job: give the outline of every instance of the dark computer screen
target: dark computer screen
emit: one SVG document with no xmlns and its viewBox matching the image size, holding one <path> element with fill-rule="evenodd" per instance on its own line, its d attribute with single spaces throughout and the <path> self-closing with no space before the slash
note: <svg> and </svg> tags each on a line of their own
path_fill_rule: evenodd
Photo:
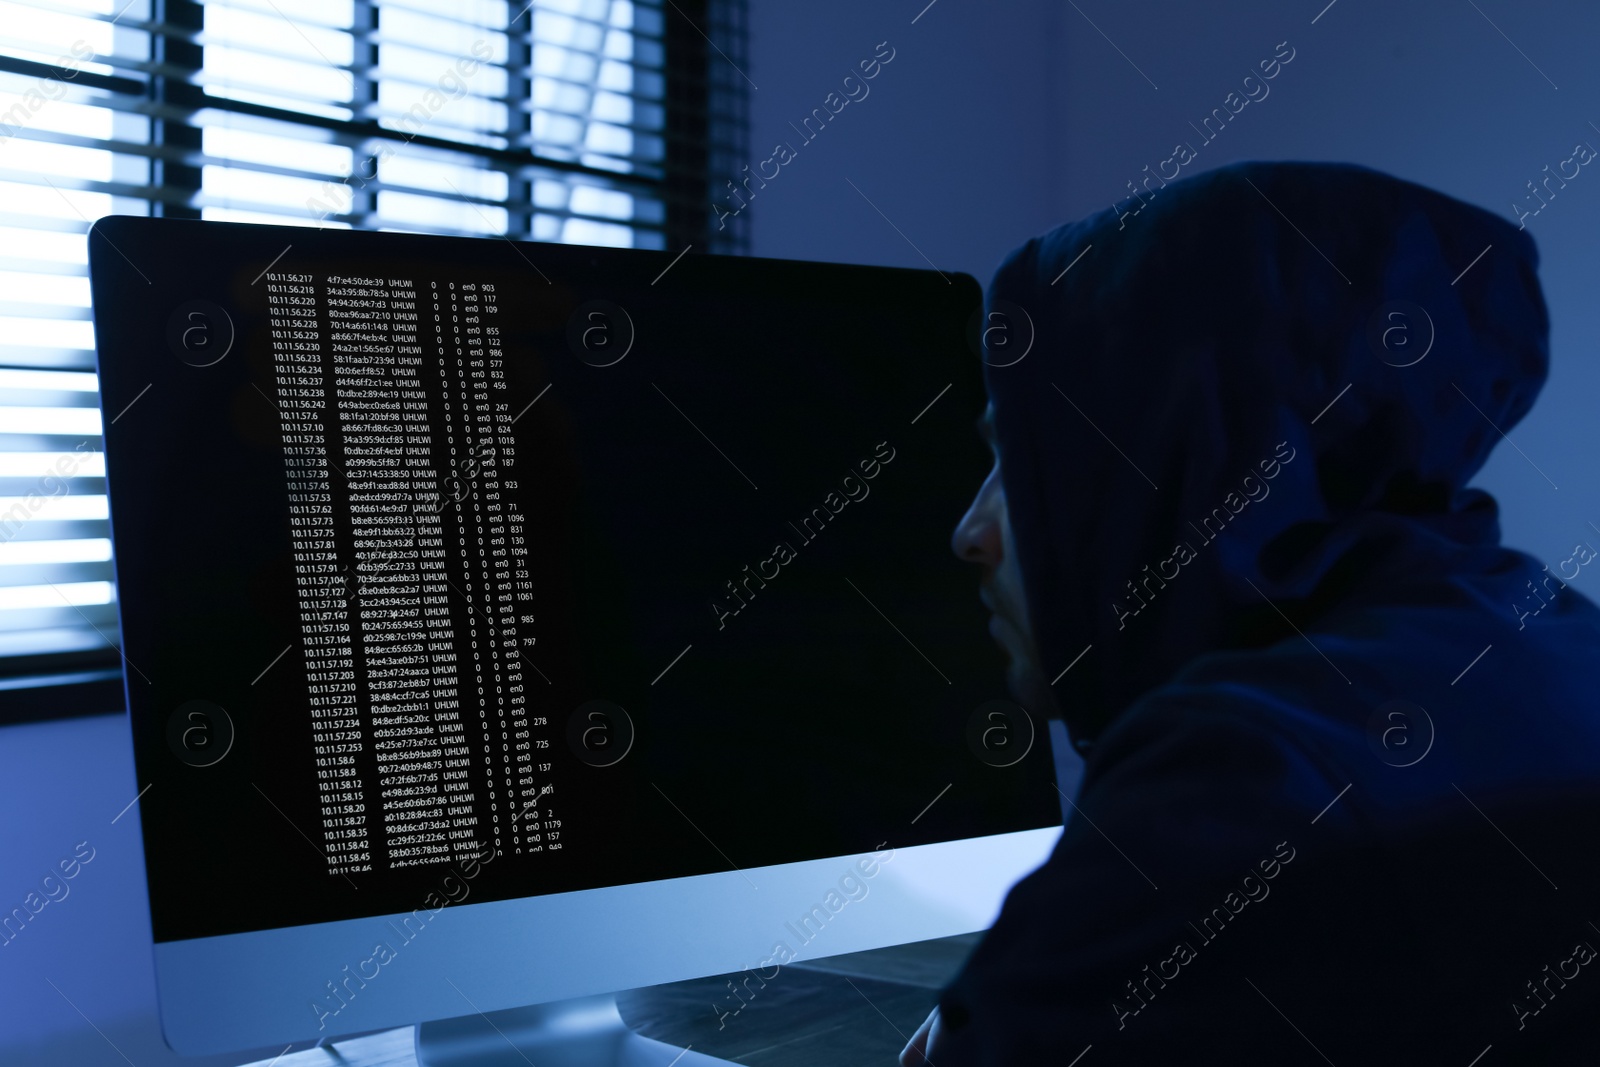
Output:
<svg viewBox="0 0 1600 1067">
<path fill-rule="evenodd" d="M 1029 754 L 1006 767 L 978 758 L 967 740 L 974 711 L 1004 694 L 1004 658 L 987 636 L 976 568 L 953 557 L 949 538 L 991 462 L 972 426 L 984 403 L 978 357 L 968 340 L 982 297 L 973 278 L 920 271 L 438 237 L 115 217 L 98 223 L 89 241 L 111 516 L 155 940 L 165 941 L 411 910 L 453 868 L 478 856 L 475 902 L 729 870 L 1060 824 L 1060 806 L 1042 718 Z"/>
</svg>

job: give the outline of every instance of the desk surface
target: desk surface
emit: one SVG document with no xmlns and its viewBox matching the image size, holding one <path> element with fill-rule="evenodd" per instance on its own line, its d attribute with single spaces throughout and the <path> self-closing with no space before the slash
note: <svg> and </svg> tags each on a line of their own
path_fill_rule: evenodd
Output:
<svg viewBox="0 0 1600 1067">
<path fill-rule="evenodd" d="M 757 987 L 741 1011 L 719 1018 L 718 1004 L 729 1007 L 727 983 L 734 975 L 717 976 L 628 991 L 617 996 L 619 1010 L 626 1023 L 645 1036 L 753 1067 L 850 1063 L 892 1066 L 903 1046 L 934 1005 L 937 991 L 953 976 L 981 934 L 969 934 L 788 965 L 763 986 Z M 330 1048 L 315 1048 L 250 1063 L 252 1067 L 416 1067 L 410 1026 L 335 1042 Z"/>
</svg>

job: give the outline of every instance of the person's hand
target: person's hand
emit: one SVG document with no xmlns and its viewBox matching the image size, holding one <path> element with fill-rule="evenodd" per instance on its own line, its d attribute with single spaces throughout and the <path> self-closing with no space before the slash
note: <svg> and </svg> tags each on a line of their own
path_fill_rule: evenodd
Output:
<svg viewBox="0 0 1600 1067">
<path fill-rule="evenodd" d="M 899 1060 L 900 1067 L 921 1067 L 937 1064 L 942 1045 L 941 1039 L 942 1035 L 939 1010 L 937 1005 L 912 1037 L 900 1055 Z"/>
</svg>

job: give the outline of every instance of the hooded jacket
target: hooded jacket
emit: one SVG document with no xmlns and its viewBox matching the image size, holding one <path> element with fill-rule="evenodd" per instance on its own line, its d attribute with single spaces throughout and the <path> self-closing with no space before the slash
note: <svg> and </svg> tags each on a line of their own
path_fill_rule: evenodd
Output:
<svg viewBox="0 0 1600 1067">
<path fill-rule="evenodd" d="M 940 1000 L 948 1067 L 972 1064 L 1227 1063 L 1460 1063 L 1531 1063 L 1600 1046 L 1600 800 L 1600 610 L 1570 585 L 1600 540 L 1575 516 L 1573 553 L 1553 568 L 1501 544 L 1496 500 L 1466 483 L 1531 407 L 1548 373 L 1548 320 L 1532 237 L 1488 211 L 1355 164 L 1245 162 L 1165 185 L 1136 212 L 1105 211 L 1030 240 L 1004 260 L 988 289 L 987 314 L 1013 331 L 1006 358 L 984 358 L 1003 482 L 1040 665 L 1053 687 L 1085 775 L 1051 859 L 1011 889 L 997 920 Z M 1526 477 L 1548 481 L 1529 457 Z"/>
</svg>

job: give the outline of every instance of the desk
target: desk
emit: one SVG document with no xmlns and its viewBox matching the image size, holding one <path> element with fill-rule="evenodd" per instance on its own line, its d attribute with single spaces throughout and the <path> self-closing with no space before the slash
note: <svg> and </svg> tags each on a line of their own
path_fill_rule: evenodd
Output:
<svg viewBox="0 0 1600 1067">
<path fill-rule="evenodd" d="M 753 1067 L 776 1067 L 851 1064 L 893 1066 L 901 1049 L 935 1004 L 937 992 L 956 972 L 981 935 L 976 933 L 786 965 L 762 987 L 753 980 L 744 1008 L 719 1020 L 719 1013 L 733 1007 L 727 984 L 735 975 L 710 977 L 633 990 L 618 995 L 618 1008 L 625 1021 L 642 1035 Z M 413 1067 L 413 1028 L 405 1027 L 341 1040 L 329 1048 L 316 1048 L 250 1063 L 246 1067 Z"/>
</svg>

